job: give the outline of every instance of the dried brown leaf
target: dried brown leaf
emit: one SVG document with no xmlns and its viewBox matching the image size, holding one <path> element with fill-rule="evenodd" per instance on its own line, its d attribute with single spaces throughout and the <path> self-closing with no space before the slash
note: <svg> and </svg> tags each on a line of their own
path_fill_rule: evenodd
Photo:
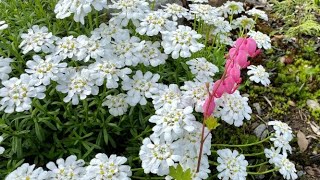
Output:
<svg viewBox="0 0 320 180">
<path fill-rule="evenodd" d="M 311 128 L 316 135 L 319 136 L 320 136 L 320 128 L 315 122 L 311 122 L 310 124 Z"/>
<path fill-rule="evenodd" d="M 299 148 L 301 152 L 303 152 L 307 150 L 309 143 L 309 142 L 306 137 L 304 133 L 300 131 L 298 131 L 297 136 Z"/>
</svg>

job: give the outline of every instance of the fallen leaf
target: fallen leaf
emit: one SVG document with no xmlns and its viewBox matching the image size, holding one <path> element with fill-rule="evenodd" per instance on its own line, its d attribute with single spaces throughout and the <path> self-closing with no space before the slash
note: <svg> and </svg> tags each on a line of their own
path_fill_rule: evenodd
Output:
<svg viewBox="0 0 320 180">
<path fill-rule="evenodd" d="M 320 136 L 320 128 L 315 122 L 311 122 L 310 124 L 311 128 L 316 135 Z"/>
<path fill-rule="evenodd" d="M 303 132 L 299 131 L 298 131 L 297 135 L 299 148 L 301 152 L 307 151 L 306 150 L 309 144 L 309 142 L 306 138 L 305 134 Z"/>
</svg>

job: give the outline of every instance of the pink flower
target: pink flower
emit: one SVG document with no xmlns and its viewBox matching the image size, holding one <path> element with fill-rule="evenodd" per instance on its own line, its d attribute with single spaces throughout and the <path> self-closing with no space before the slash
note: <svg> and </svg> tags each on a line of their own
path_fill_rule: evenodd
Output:
<svg viewBox="0 0 320 180">
<path fill-rule="evenodd" d="M 245 68 L 250 65 L 250 62 L 248 60 L 248 52 L 244 50 L 242 50 L 235 48 L 231 48 L 229 51 L 229 59 L 226 61 L 233 61 L 233 63 L 238 64 L 241 68 Z"/>
<path fill-rule="evenodd" d="M 243 50 L 247 52 L 250 57 L 254 57 L 258 54 L 259 54 L 260 50 L 258 53 L 256 49 L 257 49 L 257 45 L 254 39 L 250 38 L 238 38 L 235 44 L 235 48 L 238 48 L 239 50 Z"/>
<path fill-rule="evenodd" d="M 214 97 L 213 99 L 210 95 L 206 100 L 203 106 L 204 113 L 203 113 L 205 118 L 207 118 L 211 116 L 215 108 L 215 104 Z"/>
</svg>

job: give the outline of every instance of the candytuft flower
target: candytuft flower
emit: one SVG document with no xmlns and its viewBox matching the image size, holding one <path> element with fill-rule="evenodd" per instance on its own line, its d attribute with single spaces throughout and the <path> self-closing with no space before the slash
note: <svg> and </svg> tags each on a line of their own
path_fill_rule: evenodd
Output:
<svg viewBox="0 0 320 180">
<path fill-rule="evenodd" d="M 189 65 L 190 70 L 191 68 L 191 73 L 195 75 L 196 76 L 195 78 L 201 82 L 211 82 L 213 81 L 212 77 L 216 74 L 215 73 L 219 72 L 219 71 L 218 67 L 213 64 L 209 62 L 204 58 L 197 58 L 187 61 L 186 64 Z"/>
<path fill-rule="evenodd" d="M 5 179 L 6 180 L 27 180 L 46 180 L 50 178 L 50 172 L 49 174 L 46 170 L 45 172 L 41 167 L 35 169 L 35 165 L 29 165 L 28 163 L 24 163 L 19 167 L 8 175 Z"/>
<path fill-rule="evenodd" d="M 14 61 L 10 58 L 8 58 L 0 57 L 0 79 L 1 81 L 6 80 L 10 79 L 9 78 L 9 73 L 13 72 L 12 71 L 12 67 L 11 69 L 10 63 Z"/>
<path fill-rule="evenodd" d="M 84 166 L 85 162 L 82 160 L 77 160 L 77 157 L 74 155 L 67 157 L 66 160 L 65 160 L 61 158 L 56 161 L 56 165 L 54 162 L 51 162 L 47 163 L 46 167 L 51 171 L 48 172 L 52 174 L 52 178 L 49 179 L 56 180 L 60 179 L 67 180 L 77 180 L 83 177 L 85 170 L 83 166 Z"/>
<path fill-rule="evenodd" d="M 108 106 L 109 110 L 109 113 L 114 116 L 120 116 L 126 113 L 129 107 L 127 101 L 126 103 L 127 95 L 125 94 L 121 93 L 117 95 L 108 95 L 102 105 L 104 106 Z"/>
<path fill-rule="evenodd" d="M 268 86 L 270 83 L 269 77 L 269 73 L 266 72 L 263 66 L 259 65 L 257 66 L 252 65 L 248 66 L 249 71 L 247 73 L 248 75 L 252 75 L 248 78 L 252 81 L 254 81 L 254 82 L 263 84 L 264 86 Z"/>
<path fill-rule="evenodd" d="M 121 156 L 117 156 L 114 154 L 110 155 L 109 158 L 106 154 L 100 153 L 95 156 L 95 158 L 91 160 L 89 166 L 86 167 L 86 173 L 83 178 L 84 180 L 101 179 L 113 180 L 114 179 L 129 180 L 132 174 L 130 166 L 124 164 L 127 160 L 127 158 Z"/>
<path fill-rule="evenodd" d="M 192 53 L 196 52 L 200 50 L 205 46 L 202 44 L 197 42 L 197 40 L 201 38 L 202 36 L 195 31 L 191 29 L 191 28 L 187 26 L 179 25 L 177 30 L 173 31 L 163 31 L 161 32 L 163 36 L 163 40 L 161 44 L 163 46 L 165 54 L 172 54 L 172 59 L 177 59 L 179 56 L 184 58 L 189 57 L 191 57 L 191 53 Z"/>
</svg>

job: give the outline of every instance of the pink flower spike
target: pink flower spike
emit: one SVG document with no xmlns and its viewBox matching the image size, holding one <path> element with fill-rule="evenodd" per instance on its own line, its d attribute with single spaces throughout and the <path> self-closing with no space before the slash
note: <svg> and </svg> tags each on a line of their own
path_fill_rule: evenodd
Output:
<svg viewBox="0 0 320 180">
<path fill-rule="evenodd" d="M 213 90 L 213 92 L 215 92 L 213 95 L 214 97 L 219 98 L 223 95 L 224 92 L 226 92 L 224 84 L 222 80 L 218 80 L 214 83 L 213 87 L 214 85 Z M 216 87 L 217 86 L 219 87 Z"/>
<path fill-rule="evenodd" d="M 245 68 L 250 65 L 250 61 L 249 63 L 247 53 L 245 50 L 239 50 L 234 60 L 236 64 L 237 63 L 241 68 Z"/>
<path fill-rule="evenodd" d="M 235 43 L 234 47 L 239 49 L 244 43 L 244 41 L 247 39 L 243 38 L 238 38 Z"/>
<path fill-rule="evenodd" d="M 207 118 L 211 116 L 215 108 L 215 105 L 214 98 L 212 98 L 209 96 L 206 100 L 203 106 L 203 110 L 204 114 L 203 112 L 205 118 Z"/>
<path fill-rule="evenodd" d="M 225 92 L 227 92 L 229 94 L 233 94 L 233 93 L 238 87 L 238 83 L 231 77 L 226 77 L 228 78 L 224 79 L 223 84 L 225 88 Z M 241 78 L 240 81 L 241 83 Z"/>
</svg>

